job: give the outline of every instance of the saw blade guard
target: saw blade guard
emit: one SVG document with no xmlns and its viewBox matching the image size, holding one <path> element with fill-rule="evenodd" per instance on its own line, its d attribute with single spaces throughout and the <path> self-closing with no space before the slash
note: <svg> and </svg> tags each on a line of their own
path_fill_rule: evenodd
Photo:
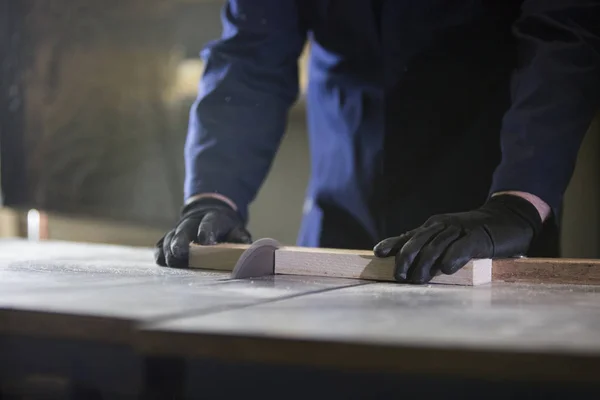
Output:
<svg viewBox="0 0 600 400">
<path fill-rule="evenodd" d="M 265 276 L 274 275 L 275 259 L 275 250 L 281 247 L 279 242 L 273 239 L 267 238 L 263 238 L 254 242 L 239 258 L 231 274 L 231 278 L 236 279 L 255 278 Z"/>
</svg>

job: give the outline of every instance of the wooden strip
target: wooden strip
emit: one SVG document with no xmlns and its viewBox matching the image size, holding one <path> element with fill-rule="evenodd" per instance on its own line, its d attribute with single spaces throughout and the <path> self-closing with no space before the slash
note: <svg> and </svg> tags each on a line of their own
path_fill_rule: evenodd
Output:
<svg viewBox="0 0 600 400">
<path fill-rule="evenodd" d="M 474 260 L 452 275 L 438 275 L 432 279 L 431 283 L 467 285 L 477 285 L 497 281 L 545 284 L 569 284 L 600 285 L 600 260 L 592 259 L 543 258 L 519 258 L 515 259 L 484 259 Z M 276 251 L 275 270 L 277 274 L 337 277 L 381 281 L 393 281 L 393 258 L 376 258 L 372 251 L 316 248 L 286 246 Z M 192 246 L 189 265 L 193 268 L 211 269 L 231 271 L 242 253 L 250 246 L 246 245 L 221 244 L 213 246 Z"/>
<path fill-rule="evenodd" d="M 235 265 L 243 252 L 249 248 L 249 245 L 241 244 L 222 244 L 202 246 L 191 243 L 188 265 L 191 268 L 207 269 L 225 271 L 232 271 Z"/>
<path fill-rule="evenodd" d="M 361 250 L 332 249 L 286 246 L 275 251 L 275 273 L 289 275 L 319 276 L 382 281 L 395 281 L 393 274 L 394 258 L 377 258 L 372 251 Z M 226 271 L 231 271 L 239 258 L 250 245 L 232 244 L 221 244 L 209 246 L 200 246 L 192 244 L 190 252 L 189 265 L 192 268 L 208 269 Z M 491 282 L 491 260 L 486 259 L 472 261 L 453 275 L 446 275 L 440 274 L 432 279 L 431 283 L 462 285 L 478 285 Z"/>
<path fill-rule="evenodd" d="M 339 249 L 319 249 L 295 247 L 283 247 L 275 252 L 275 272 L 279 274 L 302 275 L 321 276 L 382 281 L 395 281 L 393 274 L 394 266 L 394 258 L 377 258 L 372 251 L 347 250 Z M 491 272 L 492 264 L 490 259 L 473 260 L 453 275 L 438 275 L 432 279 L 431 283 L 472 286 L 491 282 Z"/>
<path fill-rule="evenodd" d="M 0 207 L 0 238 L 14 238 L 22 236 L 19 214 L 16 210 L 9 208 L 4 207 Z"/>
<path fill-rule="evenodd" d="M 377 258 L 372 251 L 285 246 L 275 252 L 275 274 L 334 277 L 381 281 L 395 281 L 393 276 L 394 258 Z M 192 268 L 208 269 L 226 271 L 231 271 L 239 258 L 250 245 L 232 244 L 221 244 L 209 246 L 200 246 L 192 244 L 190 252 L 189 265 Z M 478 285 L 491 282 L 491 260 L 486 259 L 472 261 L 453 275 L 440 274 L 432 279 L 431 283 L 462 285 Z"/>
<path fill-rule="evenodd" d="M 548 284 L 569 284 L 600 285 L 600 260 L 592 259 L 533 258 L 524 258 L 520 259 L 505 259 L 493 261 L 492 280 L 495 281 L 514 282 Z"/>
</svg>

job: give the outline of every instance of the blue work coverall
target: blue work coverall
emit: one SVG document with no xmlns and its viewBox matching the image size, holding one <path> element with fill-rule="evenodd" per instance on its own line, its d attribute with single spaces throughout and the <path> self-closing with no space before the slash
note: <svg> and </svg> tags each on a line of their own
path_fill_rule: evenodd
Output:
<svg viewBox="0 0 600 400">
<path fill-rule="evenodd" d="M 285 129 L 288 110 L 298 96 L 298 58 L 307 39 L 311 45 L 307 99 L 311 163 L 311 175 L 298 245 L 349 248 L 370 248 L 382 239 L 417 227 L 433 214 L 468 211 L 481 205 L 493 191 L 522 190 L 540 197 L 557 212 L 573 170 L 581 140 L 600 104 L 600 1 L 398 0 L 229 0 L 222 10 L 223 35 L 204 49 L 205 70 L 191 114 L 185 153 L 186 172 L 184 197 L 215 191 L 235 201 L 244 217 L 269 170 Z"/>
</svg>

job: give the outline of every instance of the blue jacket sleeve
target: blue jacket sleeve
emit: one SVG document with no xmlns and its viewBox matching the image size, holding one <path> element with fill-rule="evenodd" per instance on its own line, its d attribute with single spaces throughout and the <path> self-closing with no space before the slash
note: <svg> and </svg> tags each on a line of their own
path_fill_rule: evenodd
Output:
<svg viewBox="0 0 600 400">
<path fill-rule="evenodd" d="M 491 193 L 506 190 L 513 190 L 529 192 L 543 199 L 556 213 L 572 175 L 577 156 L 583 137 L 600 105 L 600 0 L 528 0 L 523 3 L 520 17 L 513 26 L 519 50 L 518 67 L 513 76 L 511 92 L 512 103 L 504 117 L 501 138 L 502 159 L 494 175 Z"/>
<path fill-rule="evenodd" d="M 185 148 L 185 171 L 184 194 L 185 199 L 200 193 L 215 192 L 228 197 L 235 202 L 243 216 L 247 218 L 247 207 L 255 197 L 269 170 L 285 130 L 289 108 L 298 97 L 298 60 L 304 46 L 306 35 L 294 0 L 228 0 L 221 12 L 222 34 L 219 39 L 208 44 L 202 52 L 205 68 L 199 86 L 198 96 L 191 109 Z"/>
</svg>

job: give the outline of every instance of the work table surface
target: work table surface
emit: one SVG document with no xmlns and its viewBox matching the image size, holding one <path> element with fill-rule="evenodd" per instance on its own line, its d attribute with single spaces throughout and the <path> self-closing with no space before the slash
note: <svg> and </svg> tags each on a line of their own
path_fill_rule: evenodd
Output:
<svg viewBox="0 0 600 400">
<path fill-rule="evenodd" d="M 406 285 L 353 280 L 279 275 L 249 280 L 230 280 L 228 273 L 164 268 L 154 265 L 152 249 L 59 242 L 31 242 L 24 240 L 0 240 L 0 334 L 33 336 L 124 344 L 143 356 L 204 357 L 233 361 L 314 365 L 403 372 L 409 359 L 411 370 L 459 373 L 476 376 L 501 372 L 507 376 L 517 377 L 525 373 L 542 378 L 593 380 L 600 365 L 600 286 L 499 283 L 473 287 L 437 285 Z"/>
</svg>

